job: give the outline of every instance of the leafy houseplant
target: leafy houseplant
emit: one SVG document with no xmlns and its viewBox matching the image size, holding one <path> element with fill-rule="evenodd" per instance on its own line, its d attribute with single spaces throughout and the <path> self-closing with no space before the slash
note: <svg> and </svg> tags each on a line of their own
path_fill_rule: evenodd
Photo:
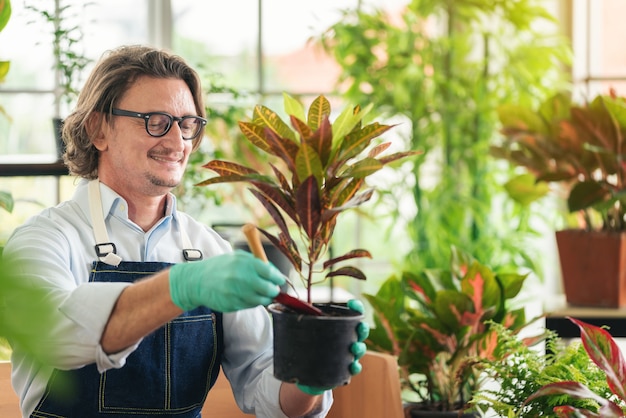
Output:
<svg viewBox="0 0 626 418">
<path fill-rule="evenodd" d="M 490 321 L 500 324 L 511 330 L 519 330 L 526 322 L 523 308 L 511 309 L 511 301 L 520 291 L 527 276 L 516 272 L 497 273 L 465 252 L 452 248 L 450 269 L 426 269 L 422 271 L 404 271 L 401 277 L 391 276 L 385 281 L 376 294 L 365 296 L 374 309 L 374 326 L 366 343 L 370 349 L 397 355 L 405 394 L 416 402 L 411 408 L 435 411 L 457 411 L 468 407 L 467 403 L 481 384 L 477 358 L 492 358 L 497 354 L 498 342 Z"/>
<path fill-rule="evenodd" d="M 446 265 L 446 255 L 451 245 L 465 249 L 482 262 L 528 266 L 537 272 L 541 270 L 535 263 L 541 258 L 532 243 L 520 246 L 520 241 L 532 239 L 533 229 L 519 206 L 494 205 L 493 201 L 506 197 L 500 183 L 504 168 L 488 154 L 489 146 L 496 136 L 498 128 L 497 108 L 499 104 L 514 102 L 531 103 L 551 94 L 569 78 L 563 70 L 572 53 L 566 40 L 558 35 L 558 23 L 540 0 L 521 1 L 499 0 L 413 0 L 400 10 L 376 10 L 365 4 L 353 10 L 347 10 L 340 19 L 319 37 L 322 44 L 342 68 L 337 87 L 348 100 L 358 103 L 375 102 L 378 110 L 386 116 L 402 120 L 407 148 L 425 151 L 406 171 L 399 171 L 396 181 L 385 187 L 380 196 L 394 230 L 407 231 L 410 238 L 404 260 L 408 266 L 435 267 Z M 411 185 L 409 201 L 415 209 L 407 211 L 407 185 Z M 400 255 L 395 246 L 393 256 Z"/>
<path fill-rule="evenodd" d="M 77 97 L 79 92 L 80 77 L 83 71 L 91 61 L 84 53 L 81 46 L 84 34 L 83 29 L 79 22 L 85 8 L 93 4 L 92 2 L 81 3 L 82 13 L 74 9 L 78 6 L 69 3 L 65 4 L 61 1 L 38 0 L 37 3 L 28 4 L 24 7 L 34 13 L 50 28 L 52 49 L 54 61 L 52 68 L 55 72 L 56 85 L 58 89 L 55 93 L 55 115 L 53 119 L 53 125 L 57 143 L 57 150 L 61 158 L 65 148 L 61 136 L 63 107 L 69 108 Z"/>
<path fill-rule="evenodd" d="M 557 242 L 559 249 L 567 302 L 578 305 L 620 307 L 626 306 L 626 289 L 619 286 L 626 268 L 621 261 L 626 253 L 626 237 L 623 233 L 626 226 L 626 195 L 625 191 L 626 167 L 623 161 L 626 149 L 624 141 L 626 133 L 626 100 L 612 92 L 607 95 L 599 95 L 589 102 L 582 104 L 574 103 L 568 94 L 560 93 L 550 98 L 535 109 L 517 105 L 505 105 L 499 111 L 502 124 L 503 142 L 491 148 L 492 155 L 507 159 L 515 165 L 522 167 L 535 176 L 538 183 L 556 184 L 561 187 L 557 190 L 565 194 L 569 211 L 580 214 L 577 224 L 565 230 L 557 231 Z M 525 186 L 520 187 L 512 180 L 510 188 L 513 197 L 524 194 Z M 572 251 L 580 246 L 582 253 L 570 259 L 567 251 Z M 599 266 L 590 265 L 585 253 L 592 259 L 600 260 Z M 577 272 L 581 274 L 580 280 L 571 283 L 572 274 Z M 614 264 L 608 259 L 611 255 L 619 257 Z M 570 243 L 570 239 L 590 241 Z M 594 281 L 587 280 L 590 275 L 595 277 Z M 576 264 L 576 260 L 584 263 Z"/>
<path fill-rule="evenodd" d="M 484 370 L 489 377 L 494 379 L 498 384 L 495 388 L 482 390 L 474 397 L 473 402 L 485 412 L 490 408 L 500 416 L 519 417 L 557 416 L 562 417 L 623 417 L 626 409 L 624 362 L 619 348 L 612 337 L 606 330 L 573 318 L 568 318 L 581 329 L 582 342 L 573 342 L 564 347 L 557 335 L 551 332 L 547 336 L 546 345 L 549 354 L 530 348 L 529 344 L 500 326 L 496 326 L 505 358 L 498 361 L 483 361 Z"/>
<path fill-rule="evenodd" d="M 239 125 L 246 138 L 263 152 L 272 156 L 277 161 L 269 163 L 270 173 L 263 173 L 237 163 L 220 160 L 212 160 L 204 166 L 218 175 L 198 184 L 203 186 L 229 182 L 247 182 L 251 187 L 251 192 L 270 215 L 278 230 L 276 234 L 262 228 L 258 228 L 287 258 L 303 282 L 307 292 L 307 301 L 311 303 L 311 286 L 329 277 L 344 275 L 363 280 L 367 277 L 360 269 L 350 266 L 334 267 L 340 263 L 362 257 L 372 257 L 367 250 L 356 249 L 331 259 L 326 256 L 339 215 L 346 210 L 357 207 L 371 198 L 373 189 L 363 190 L 366 178 L 382 169 L 385 165 L 417 153 L 411 151 L 379 156 L 391 143 L 372 144 L 374 140 L 392 127 L 374 122 L 366 125 L 361 122 L 373 106 L 347 108 L 338 115 L 334 122 L 330 123 L 331 103 L 323 96 L 316 97 L 306 113 L 302 104 L 289 95 L 284 94 L 285 111 L 289 116 L 292 129 L 273 111 L 259 104 L 255 107 L 251 121 L 241 121 Z M 278 379 L 321 387 L 332 387 L 347 383 L 350 379 L 349 366 L 354 359 L 348 347 L 356 340 L 356 327 L 363 317 L 352 310 L 328 304 L 318 304 L 324 316 L 301 315 L 275 304 L 269 307 L 274 323 L 274 374 Z"/>
</svg>

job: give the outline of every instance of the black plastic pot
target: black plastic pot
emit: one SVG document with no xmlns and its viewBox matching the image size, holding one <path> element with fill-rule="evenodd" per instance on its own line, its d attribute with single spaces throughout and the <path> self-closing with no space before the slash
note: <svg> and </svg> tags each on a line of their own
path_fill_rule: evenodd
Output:
<svg viewBox="0 0 626 418">
<path fill-rule="evenodd" d="M 350 351 L 351 345 L 357 341 L 356 328 L 365 316 L 348 308 L 343 304 L 314 304 L 324 312 L 324 316 L 298 314 L 282 305 L 276 303 L 267 307 L 272 315 L 274 331 L 274 376 L 282 381 L 318 387 L 335 387 L 349 384 L 351 377 L 349 366 L 354 360 L 354 356 Z"/>
</svg>

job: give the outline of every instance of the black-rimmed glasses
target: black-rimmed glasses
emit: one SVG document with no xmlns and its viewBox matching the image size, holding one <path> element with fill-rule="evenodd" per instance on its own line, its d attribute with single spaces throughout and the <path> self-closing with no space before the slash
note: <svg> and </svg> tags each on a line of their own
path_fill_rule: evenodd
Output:
<svg viewBox="0 0 626 418">
<path fill-rule="evenodd" d="M 199 135 L 206 124 L 207 120 L 198 116 L 190 116 L 176 117 L 164 112 L 156 112 L 142 113 L 114 108 L 111 113 L 116 116 L 123 116 L 144 119 L 145 123 L 145 128 L 148 134 L 153 137 L 161 137 L 167 134 L 171 128 L 174 121 L 178 122 L 184 140 L 191 140 L 195 138 Z"/>
</svg>

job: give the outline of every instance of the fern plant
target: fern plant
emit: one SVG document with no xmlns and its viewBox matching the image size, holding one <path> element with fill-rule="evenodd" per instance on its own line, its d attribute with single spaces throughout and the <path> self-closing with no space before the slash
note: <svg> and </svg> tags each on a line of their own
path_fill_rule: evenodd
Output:
<svg viewBox="0 0 626 418">
<path fill-rule="evenodd" d="M 596 416 L 599 404 L 592 398 L 616 399 L 607 383 L 605 371 L 598 367 L 590 357 L 582 343 L 576 342 L 567 345 L 553 332 L 547 331 L 540 337 L 521 339 L 514 333 L 499 324 L 491 324 L 492 329 L 497 332 L 502 356 L 496 361 L 481 359 L 481 367 L 488 378 L 495 382 L 495 386 L 485 386 L 474 396 L 471 402 L 479 409 L 486 413 L 490 410 L 503 417 L 536 417 L 577 416 L 575 415 L 563 415 L 558 411 L 570 407 L 593 414 L 583 416 Z M 554 388 L 564 388 L 564 382 L 568 382 L 566 386 L 573 385 L 586 388 L 590 391 L 583 396 L 574 396 L 566 391 Z M 535 345 L 540 342 L 545 343 L 545 350 Z"/>
</svg>

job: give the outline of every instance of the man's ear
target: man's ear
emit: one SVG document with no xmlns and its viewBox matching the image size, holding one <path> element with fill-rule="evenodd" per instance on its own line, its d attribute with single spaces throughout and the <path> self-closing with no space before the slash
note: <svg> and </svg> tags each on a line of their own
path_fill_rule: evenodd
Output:
<svg viewBox="0 0 626 418">
<path fill-rule="evenodd" d="M 106 150 L 107 146 L 106 137 L 106 130 L 109 129 L 109 126 L 105 119 L 104 114 L 100 112 L 94 112 L 89 115 L 86 123 L 86 127 L 89 137 L 94 145 L 98 150 L 102 151 Z"/>
</svg>

